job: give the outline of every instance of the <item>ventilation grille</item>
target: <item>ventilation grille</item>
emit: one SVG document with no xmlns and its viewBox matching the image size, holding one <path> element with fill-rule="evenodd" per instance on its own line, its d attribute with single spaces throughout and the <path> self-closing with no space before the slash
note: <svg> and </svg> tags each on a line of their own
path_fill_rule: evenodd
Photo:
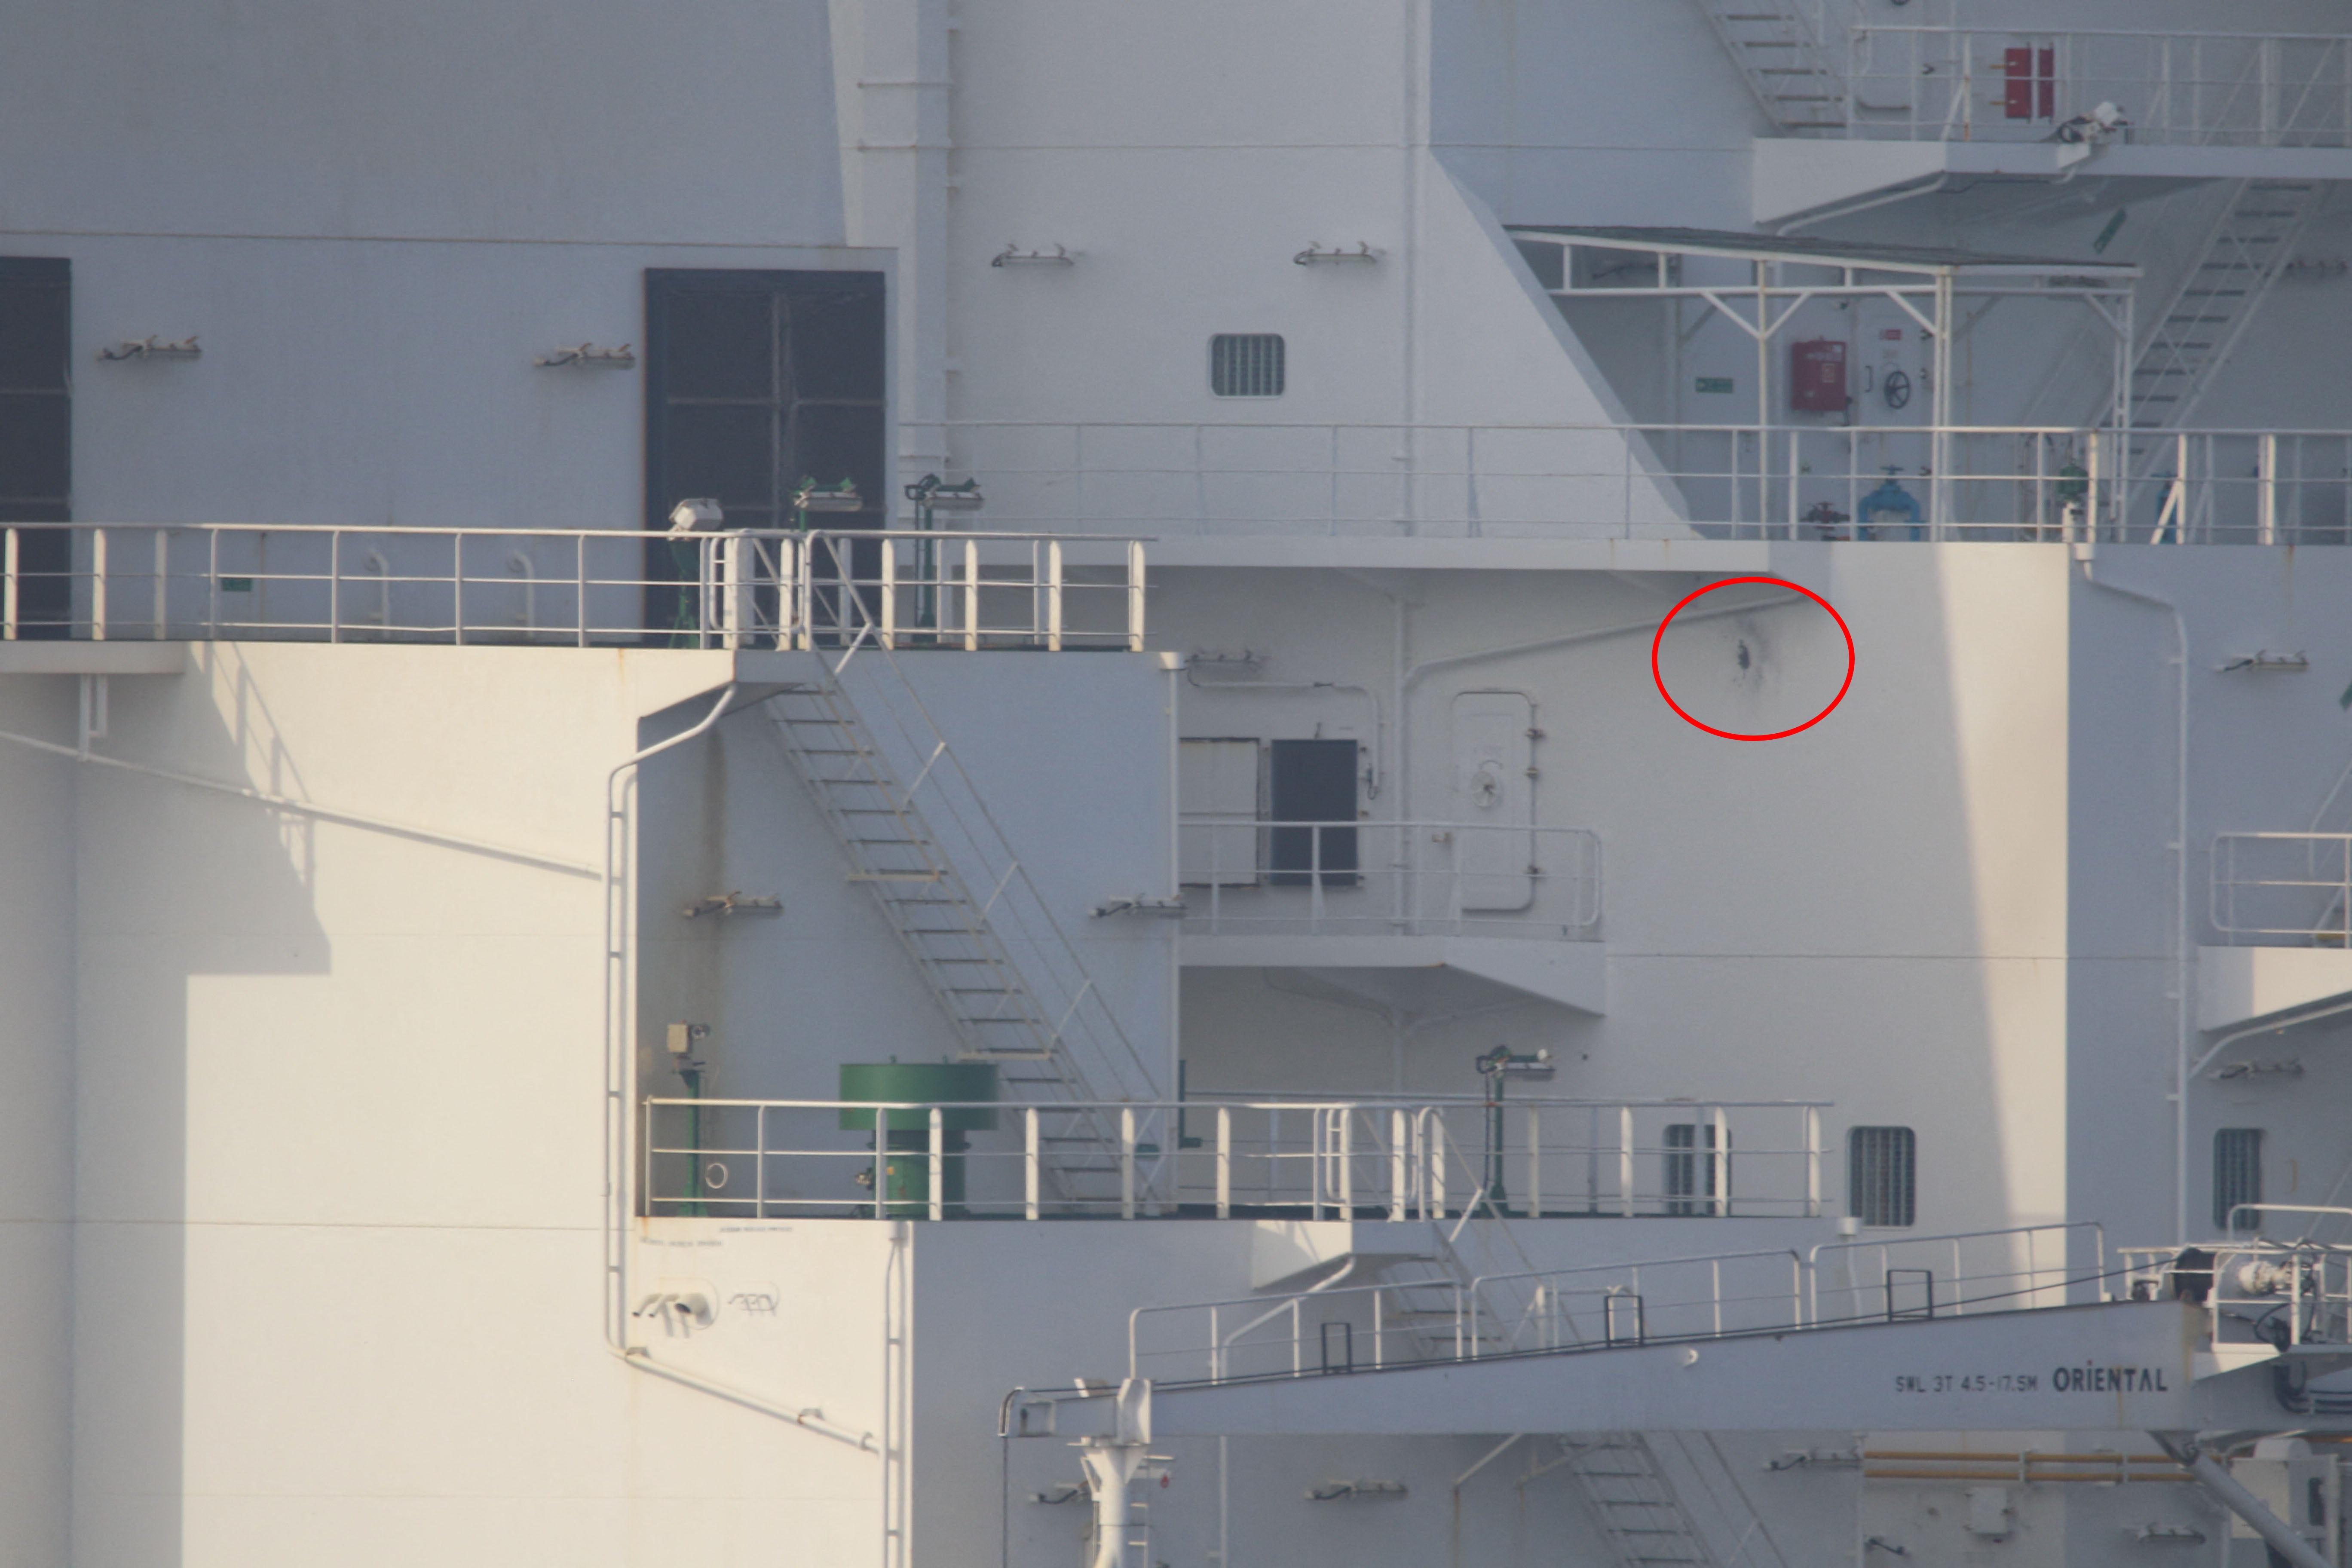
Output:
<svg viewBox="0 0 2352 1568">
<path fill-rule="evenodd" d="M 2231 1226 L 2231 1211 L 2241 1205 L 2260 1204 L 2263 1200 L 2262 1162 L 2263 1129 L 2219 1129 L 2214 1135 L 2213 1167 L 2213 1223 L 2217 1230 L 2227 1232 Z M 2258 1212 L 2239 1216 L 2236 1229 L 2260 1230 L 2262 1216 Z"/>
<path fill-rule="evenodd" d="M 1285 341 L 1279 334 L 1220 334 L 1213 337 L 1211 347 L 1211 383 L 1213 395 L 1223 397 L 1270 397 L 1281 395 L 1285 389 Z"/>
<path fill-rule="evenodd" d="M 1856 1127 L 1851 1130 L 1849 1163 L 1849 1212 L 1865 1227 L 1911 1226 L 1916 1219 L 1916 1137 L 1908 1127 Z"/>
</svg>

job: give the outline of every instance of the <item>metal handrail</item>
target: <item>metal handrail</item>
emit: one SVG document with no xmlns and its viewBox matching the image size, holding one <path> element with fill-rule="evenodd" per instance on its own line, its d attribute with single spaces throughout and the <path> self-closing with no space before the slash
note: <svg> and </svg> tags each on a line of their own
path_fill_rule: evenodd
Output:
<svg viewBox="0 0 2352 1568">
<path fill-rule="evenodd" d="M 2202 426 L 2154 432 L 2082 425 L 1813 425 L 1738 422 L 1416 425 L 1281 422 L 952 421 L 971 466 L 991 474 L 992 512 L 1043 529 L 1080 526 L 1106 513 L 1134 519 L 1158 537 L 1257 532 L 1347 534 L 1433 527 L 1466 534 L 1589 538 L 1686 537 L 1910 540 L 1912 522 L 1874 521 L 1868 503 L 1891 479 L 1920 505 L 1916 537 L 1949 540 L 2276 543 L 2341 542 L 2343 498 L 2352 493 L 2352 430 Z M 1089 433 L 1118 434 L 1119 442 L 1089 442 Z"/>
<path fill-rule="evenodd" d="M 2119 1248 L 2132 1299 L 2157 1299 L 2168 1291 L 2200 1304 L 2207 1321 L 2205 1338 L 2210 1349 L 2266 1346 L 2273 1350 L 2317 1341 L 2340 1344 L 2352 1331 L 2352 1245 L 2233 1237 L 2180 1247 Z"/>
<path fill-rule="evenodd" d="M 1677 1256 L 1513 1275 L 1496 1273 L 1465 1280 L 1406 1280 L 1205 1302 L 1150 1304 L 1129 1312 L 1129 1376 L 1142 1376 L 1146 1356 L 1199 1356 L 1198 1342 L 1146 1352 L 1138 1330 L 1146 1317 L 1209 1314 L 1208 1383 L 1244 1377 L 1308 1375 L 1304 1350 L 1309 1328 L 1305 1309 L 1317 1297 L 1370 1297 L 1375 1308 L 1375 1367 L 1393 1364 L 1386 1351 L 1387 1326 L 1381 1293 L 1427 1289 L 1451 1300 L 1455 1322 L 1450 1351 L 1442 1337 L 1413 1363 L 1468 1362 L 1496 1354 L 1567 1350 L 1599 1350 L 1619 1345 L 1696 1342 L 1748 1334 L 1808 1332 L 1851 1325 L 1857 1319 L 1824 1319 L 1817 1307 L 1822 1256 L 1879 1243 L 1819 1245 L 1806 1252 L 1786 1247 Z M 2103 1229 L 2094 1221 L 2059 1225 L 2000 1228 L 1915 1238 L 1928 1245 L 2022 1239 L 2030 1248 L 2042 1234 L 2089 1230 L 2099 1238 L 2094 1271 L 2043 1284 L 2052 1270 L 2034 1265 L 1963 1277 L 1974 1282 L 2022 1281 L 2013 1289 L 1939 1303 L 1959 1315 L 1969 1310 L 2034 1310 L 2063 1304 L 2037 1300 L 2054 1288 L 2086 1288 L 2107 1301 Z M 1603 1308 L 1597 1338 L 1578 1334 L 1573 1343 L 1522 1343 L 1516 1335 L 1495 1350 L 1486 1348 L 1484 1292 L 1489 1286 L 1539 1281 L 1517 1328 L 1540 1312 L 1548 1331 L 1562 1294 L 1600 1301 Z M 1223 1309 L 1242 1304 L 1258 1310 L 1251 1328 L 1286 1315 L 1289 1319 L 1288 1370 L 1236 1372 L 1218 1347 Z M 1789 1290 L 1741 1295 L 1726 1290 L 1726 1270 L 1758 1262 L 1789 1265 Z M 1704 1267 L 1706 1288 L 1687 1297 L 1663 1296 L 1642 1281 L 1642 1272 Z M 1594 1275 L 1621 1275 L 1622 1282 L 1559 1289 L 1551 1282 Z M 1762 1322 L 1740 1310 L 1758 1302 L 1779 1302 L 1785 1313 Z M 1628 1304 L 1633 1330 L 1620 1333 L 1618 1305 Z M 1277 1340 L 1256 1347 L 1279 1352 L 1286 1347 Z M 1891 1311 L 1878 1321 L 1897 1321 L 1908 1315 Z"/>
<path fill-rule="evenodd" d="M 1552 937 L 1588 935 L 1602 918 L 1604 840 L 1584 827 L 1468 820 L 1275 820 L 1186 811 L 1178 816 L 1178 872 L 1188 900 L 1183 927 L 1190 933 L 1355 931 L 1405 935 L 1469 932 Z M 1238 863 L 1228 863 L 1228 852 L 1245 835 Z"/>
<path fill-rule="evenodd" d="M 2107 101 L 2121 106 L 2126 123 L 2097 135 L 2147 144 L 2293 146 L 2352 146 L 2352 76 L 2347 76 L 2347 40 L 2339 35 L 2176 30 L 1884 25 L 1870 22 L 1849 28 L 1843 81 L 1845 138 L 1918 141 L 2049 140 L 2055 127 Z M 2030 50 L 2024 77 L 2009 75 L 2009 50 Z M 1874 92 L 1896 101 L 1872 101 Z"/>
<path fill-rule="evenodd" d="M 1526 1134 L 1516 1147 L 1490 1146 L 1495 1107 L 1478 1099 L 1310 1100 L 1285 1099 L 935 1102 L 652 1097 L 643 1102 L 644 1191 L 652 1212 L 862 1215 L 882 1205 L 941 1219 L 990 1211 L 1038 1220 L 1048 1211 L 1135 1219 L 1178 1214 L 1293 1213 L 1314 1218 L 1378 1215 L 1395 1222 L 1507 1214 L 1817 1215 L 1822 1210 L 1821 1102 L 1512 1100 L 1509 1130 Z M 800 1138 L 785 1141 L 780 1118 L 847 1112 L 878 1114 L 902 1132 L 930 1131 L 924 1147 L 934 1164 L 1003 1177 L 998 1188 L 950 1200 L 938 1181 L 919 1199 L 888 1198 L 881 1190 L 834 1197 L 807 1184 L 824 1170 L 872 1163 L 876 1152 Z M 1105 1190 L 1048 1194 L 1041 1179 L 1046 1162 L 1075 1137 L 1095 1151 Z M 943 1135 L 947 1114 L 987 1110 L 1002 1119 L 992 1142 L 951 1149 Z M 1736 1146 L 1742 1179 L 1735 1192 L 1728 1163 L 1658 1128 L 1659 1117 L 1717 1128 L 1716 1147 Z M 1758 1118 L 1790 1120 L 1795 1142 L 1769 1142 L 1754 1124 Z M 1561 1120 L 1586 1124 L 1583 1141 L 1545 1135 Z M 690 1130 L 664 1138 L 662 1118 L 684 1116 Z M 1446 1126 L 1448 1116 L 1476 1127 L 1465 1135 Z"/>
<path fill-rule="evenodd" d="M 2311 944 L 2332 939 L 2337 946 L 2352 939 L 2352 833 L 2251 831 L 2215 834 L 2210 857 L 2208 917 L 2215 930 L 2229 938 L 2289 938 Z M 2291 852 L 2284 860 L 2253 847 L 2303 850 L 2304 868 L 2298 875 Z M 2254 860 L 2263 875 L 2241 870 L 2245 860 Z"/>
<path fill-rule="evenodd" d="M 1712 1267 L 1711 1297 L 1715 1332 L 1723 1332 L 1722 1308 L 1726 1301 L 1721 1290 L 1720 1266 L 1763 1258 L 1789 1258 L 1792 1271 L 1789 1299 L 1790 1312 L 1788 1327 L 1801 1327 L 1805 1323 L 1804 1260 L 1793 1248 L 1781 1247 L 1639 1260 L 1635 1262 L 1580 1266 L 1570 1268 L 1483 1275 L 1471 1281 L 1465 1310 L 1475 1314 L 1482 1310 L 1490 1286 L 1540 1281 L 1535 1295 L 1538 1302 L 1557 1297 L 1559 1290 L 1553 1281 L 1591 1274 L 1623 1274 L 1630 1277 L 1624 1287 L 1590 1287 L 1570 1294 L 1643 1298 L 1640 1271 L 1705 1263 Z M 1473 1360 L 1478 1355 L 1481 1340 L 1475 1321 L 1463 1339 Z M 1742 1297 L 1741 1301 L 1778 1298 Z"/>
<path fill-rule="evenodd" d="M 1858 1253 L 1875 1250 L 1885 1254 L 1899 1247 L 1912 1254 L 1931 1247 L 1950 1246 L 1953 1267 L 1947 1283 L 1957 1284 L 1984 1279 L 2007 1279 L 2024 1276 L 2033 1280 L 2053 1270 L 2032 1262 L 2033 1244 L 2040 1236 L 2054 1233 L 2063 1240 L 2079 1232 L 2087 1232 L 2093 1243 L 2095 1266 L 2090 1278 L 2099 1281 L 2100 1299 L 2105 1299 L 2105 1228 L 2100 1222 L 2085 1221 L 1923 1236 L 1910 1236 L 1818 1244 L 1807 1251 L 1805 1263 L 1811 1291 L 1808 1304 L 1814 1321 L 1819 1322 L 1820 1263 L 1824 1253 Z M 1990 1274 L 1973 1275 L 1963 1273 L 1960 1248 L 1962 1242 L 2023 1238 L 2029 1250 L 2026 1268 L 1997 1269 Z M 2059 1275 L 2058 1288 L 2075 1282 L 2063 1257 L 2055 1270 Z M 1964 1315 L 1969 1302 L 1964 1297 L 1953 1302 L 1955 1315 Z M 2011 1300 L 2016 1292 L 2001 1292 L 1998 1299 Z M 2028 1292 L 2037 1292 L 2045 1287 L 2029 1284 Z"/>
<path fill-rule="evenodd" d="M 679 534 L 631 531 L 236 522 L 122 523 L 55 521 L 0 525 L 0 640 L 61 637 L 78 640 L 261 640 L 572 645 L 642 644 L 712 648 L 813 648 L 865 635 L 883 647 L 1109 647 L 1141 651 L 1145 628 L 1145 538 L 1075 531 L 740 530 Z"/>
</svg>

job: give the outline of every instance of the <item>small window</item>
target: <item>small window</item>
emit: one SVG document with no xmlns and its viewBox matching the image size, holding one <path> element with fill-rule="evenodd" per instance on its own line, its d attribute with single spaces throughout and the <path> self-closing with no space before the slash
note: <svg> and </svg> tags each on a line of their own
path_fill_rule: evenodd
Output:
<svg viewBox="0 0 2352 1568">
<path fill-rule="evenodd" d="M 2263 1203 L 2262 1159 L 2263 1133 L 2262 1129 L 2221 1129 L 2215 1132 L 2213 1158 L 2213 1225 L 2225 1234 L 2232 1228 L 2231 1212 L 2240 1205 Z M 2254 1232 L 2262 1227 L 2259 1212 L 2239 1215 L 2234 1229 Z"/>
<path fill-rule="evenodd" d="M 1219 334 L 1213 337 L 1211 348 L 1211 380 L 1213 395 L 1223 397 L 1275 397 L 1285 393 L 1285 340 L 1278 334 Z"/>
<path fill-rule="evenodd" d="M 1910 1127 L 1853 1127 L 1849 1133 L 1849 1213 L 1866 1227 L 1906 1227 L 1916 1224 L 1916 1136 Z"/>
<path fill-rule="evenodd" d="M 1697 1152 L 1717 1149 L 1717 1128 L 1711 1123 L 1672 1123 L 1664 1128 L 1666 1213 L 1673 1216 L 1711 1216 L 1730 1212 L 1731 1172 L 1728 1155 L 1728 1131 L 1726 1128 L 1726 1150 L 1719 1176 L 1717 1153 Z M 1723 1201 L 1719 1208 L 1716 1201 L 1718 1194 Z"/>
</svg>

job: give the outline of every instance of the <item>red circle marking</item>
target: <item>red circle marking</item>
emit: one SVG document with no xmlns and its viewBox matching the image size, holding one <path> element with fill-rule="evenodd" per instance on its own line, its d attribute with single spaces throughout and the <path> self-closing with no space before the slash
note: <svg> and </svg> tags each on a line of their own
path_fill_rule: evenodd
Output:
<svg viewBox="0 0 2352 1568">
<path fill-rule="evenodd" d="M 1695 727 L 1718 737 L 1747 742 L 1770 741 L 1794 735 L 1820 722 L 1840 705 L 1851 686 L 1855 668 L 1855 650 L 1850 628 L 1832 605 L 1821 595 L 1787 580 L 1765 576 L 1744 576 L 1725 579 L 1697 589 L 1676 604 L 1662 621 L 1653 640 L 1651 658 L 1654 680 L 1663 699 L 1676 714 Z M 1845 641 L 1849 667 L 1838 692 L 1819 713 L 1791 728 L 1769 733 L 1748 733 L 1722 730 L 1698 721 L 1680 706 L 1668 692 L 1659 668 L 1659 649 L 1665 631 L 1675 616 L 1695 600 L 1715 590 L 1744 583 L 1766 584 L 1790 589 L 1821 606 L 1836 623 Z"/>
</svg>

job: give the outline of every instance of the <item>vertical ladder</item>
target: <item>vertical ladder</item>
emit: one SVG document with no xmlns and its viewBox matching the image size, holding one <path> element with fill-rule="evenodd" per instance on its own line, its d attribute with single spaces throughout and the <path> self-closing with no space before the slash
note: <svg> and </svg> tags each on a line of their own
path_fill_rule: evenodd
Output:
<svg viewBox="0 0 2352 1568">
<path fill-rule="evenodd" d="M 1848 124 L 1846 87 L 1843 73 L 1828 55 L 1814 22 L 1800 9 L 1802 0 L 1702 0 L 1710 26 L 1731 56 L 1766 116 L 1783 132 L 1796 132 L 1843 130 Z"/>
<path fill-rule="evenodd" d="M 2173 428 L 2184 425 L 2242 337 L 2256 309 L 2282 272 L 2294 243 L 2322 198 L 2320 183 L 2245 179 L 2239 182 L 2137 357 L 2131 379 L 2133 426 L 2145 429 Z"/>
<path fill-rule="evenodd" d="M 867 887 L 962 1044 L 962 1059 L 1003 1064 L 1000 1079 L 1014 1099 L 1045 1104 L 1100 1101 L 1089 1066 L 1123 1099 L 1153 1099 L 1148 1073 L 941 736 L 887 650 L 875 656 L 882 703 L 919 769 L 908 783 L 840 679 L 849 658 L 834 664 L 821 652 L 796 656 L 803 669 L 767 701 L 790 761 L 848 858 L 848 879 Z M 1112 1113 L 1079 1112 L 1042 1141 L 1041 1158 L 1064 1198 L 1100 1201 L 1118 1197 L 1122 1162 Z M 985 877 L 986 893 L 976 892 L 972 875 Z"/>
<path fill-rule="evenodd" d="M 1683 1568 L 1716 1568 L 1715 1558 L 1644 1438 L 1638 1433 L 1610 1433 L 1587 1444 L 1566 1464 L 1584 1502 L 1622 1568 L 1649 1568 L 1653 1565 L 1679 1565 Z"/>
</svg>

